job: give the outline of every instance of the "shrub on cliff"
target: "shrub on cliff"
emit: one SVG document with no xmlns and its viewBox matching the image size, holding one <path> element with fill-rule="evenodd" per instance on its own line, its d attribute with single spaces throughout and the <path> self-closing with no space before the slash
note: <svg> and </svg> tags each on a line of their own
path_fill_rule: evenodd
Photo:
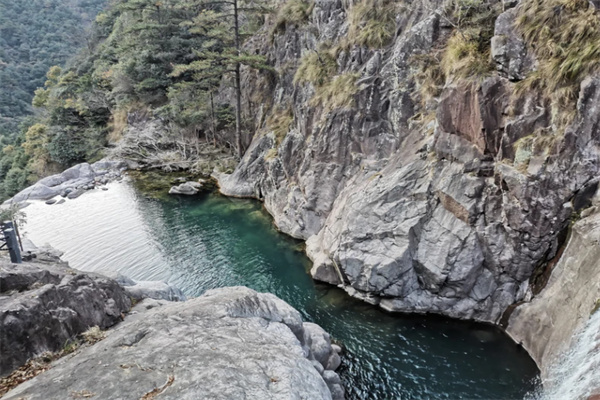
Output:
<svg viewBox="0 0 600 400">
<path fill-rule="evenodd" d="M 346 46 L 354 45 L 363 46 L 374 49 L 381 48 L 389 44 L 394 37 L 396 29 L 396 17 L 402 6 L 400 3 L 389 0 L 362 0 L 350 8 L 348 12 L 348 22 L 349 28 L 346 40 Z"/>
</svg>

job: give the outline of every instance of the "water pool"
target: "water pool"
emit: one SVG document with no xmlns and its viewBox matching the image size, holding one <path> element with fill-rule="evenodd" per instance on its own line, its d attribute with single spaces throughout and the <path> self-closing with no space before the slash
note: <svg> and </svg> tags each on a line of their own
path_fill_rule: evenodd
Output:
<svg viewBox="0 0 600 400">
<path fill-rule="evenodd" d="M 108 191 L 93 190 L 75 200 L 51 207 L 39 201 L 26 208 L 27 216 L 26 235 L 38 245 L 46 243 L 65 252 L 64 257 L 75 268 L 88 271 L 117 270 L 136 280 L 165 280 L 178 286 L 189 296 L 198 296 L 208 289 L 225 286 L 244 285 L 260 291 L 272 292 L 298 309 L 306 320 L 316 322 L 329 332 L 346 350 L 340 371 L 349 399 L 521 399 L 532 389 L 539 370 L 525 352 L 494 327 L 431 316 L 409 316 L 389 313 L 351 298 L 338 288 L 313 282 L 308 273 L 310 262 L 303 253 L 303 243 L 276 232 L 270 217 L 257 201 L 227 198 L 214 193 L 191 198 L 149 199 L 127 182 L 110 184 Z"/>
</svg>

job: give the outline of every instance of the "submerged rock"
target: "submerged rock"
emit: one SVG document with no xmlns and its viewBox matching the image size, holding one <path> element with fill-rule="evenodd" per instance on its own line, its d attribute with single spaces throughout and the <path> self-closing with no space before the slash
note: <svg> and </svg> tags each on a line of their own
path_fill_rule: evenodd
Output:
<svg viewBox="0 0 600 400">
<path fill-rule="evenodd" d="M 272 294 L 258 293 L 243 286 L 210 290 L 201 297 L 182 303 L 157 304 L 155 300 L 149 310 L 145 308 L 146 299 L 134 309 L 140 313 L 131 316 L 108 333 L 107 338 L 68 359 L 59 360 L 50 370 L 19 386 L 6 395 L 6 399 L 26 398 L 30 400 L 54 398 L 67 398 L 73 393 L 92 393 L 95 398 L 110 399 L 137 400 L 150 393 L 160 393 L 161 399 L 280 399 L 344 399 L 344 391 L 337 373 L 327 368 L 337 354 L 330 344 L 328 335 L 314 324 L 303 323 L 299 312 Z"/>
<path fill-rule="evenodd" d="M 168 193 L 170 194 L 183 195 L 196 195 L 203 186 L 202 183 L 192 181 L 188 181 L 179 185 L 171 187 Z"/>
<path fill-rule="evenodd" d="M 115 280 L 122 286 L 123 286 L 127 294 L 134 300 L 139 301 L 147 298 L 156 300 L 177 301 L 183 301 L 187 300 L 185 294 L 177 287 L 161 281 L 136 281 L 125 276 L 115 271 L 110 271 L 105 274 Z"/>
</svg>

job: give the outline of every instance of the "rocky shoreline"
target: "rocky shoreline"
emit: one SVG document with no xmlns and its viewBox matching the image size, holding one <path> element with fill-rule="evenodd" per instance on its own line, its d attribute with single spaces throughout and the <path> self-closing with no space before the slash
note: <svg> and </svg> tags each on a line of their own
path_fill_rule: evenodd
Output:
<svg viewBox="0 0 600 400">
<path fill-rule="evenodd" d="M 122 179 L 122 174 L 127 168 L 127 163 L 123 161 L 102 160 L 92 164 L 86 163 L 78 164 L 66 170 L 59 174 L 49 176 L 40 180 L 32 186 L 28 187 L 3 203 L 3 205 L 7 205 L 27 202 L 29 200 L 49 200 L 55 197 L 60 196 L 64 198 L 73 199 L 78 197 L 88 190 L 94 189 L 98 187 L 105 188 L 106 184 L 113 181 Z M 53 201 L 51 204 L 58 203 Z"/>
<path fill-rule="evenodd" d="M 598 300 L 598 279 L 583 258 L 582 242 L 594 247 L 584 253 L 595 254 L 598 245 L 582 236 L 583 223 L 576 224 L 571 242 L 565 241 L 572 222 L 588 212 L 598 188 L 600 129 L 600 76 L 592 72 L 573 87 L 572 111 L 567 121 L 558 121 L 558 111 L 538 89 L 519 91 L 519 82 L 540 66 L 517 21 L 527 7 L 524 2 L 504 2 L 494 20 L 490 52 L 492 69 L 478 79 L 447 76 L 438 83 L 433 94 L 428 92 L 433 82 L 423 82 L 420 60 L 426 60 L 425 71 L 435 69 L 451 30 L 440 7 L 417 2 L 396 19 L 397 32 L 384 49 L 355 46 L 336 54 L 332 64 L 332 81 L 341 76 L 356 76 L 356 91 L 349 96 L 349 107 L 328 108 L 314 101 L 319 83 L 297 79 L 313 51 L 326 56 L 328 50 L 344 48 L 352 5 L 328 0 L 318 0 L 304 24 L 287 27 L 268 41 L 269 29 L 260 32 L 245 46 L 254 53 L 265 55 L 281 73 L 278 82 L 267 88 L 249 72 L 242 80 L 244 93 L 257 93 L 292 110 L 293 117 L 283 136 L 259 119 L 278 114 L 275 107 L 255 116 L 259 127 L 233 174 L 214 173 L 223 195 L 261 199 L 280 231 L 306 241 L 314 279 L 341 286 L 351 295 L 390 311 L 434 314 L 501 325 L 531 352 L 542 369 L 550 367 L 552 355 L 565 349 Z M 538 342 L 537 332 L 552 338 L 552 350 Z M 560 306 L 548 298 L 564 298 Z M 574 266 L 558 259 L 582 262 Z M 582 254 L 567 259 L 573 250 Z"/>
<path fill-rule="evenodd" d="M 112 279 L 102 275 L 82 272 L 70 268 L 50 249 L 33 250 L 33 261 L 18 265 L 0 258 L 0 375 L 5 376 L 31 358 L 50 353 L 64 352 L 64 347 L 92 327 L 106 329 L 101 340 L 53 362 L 46 371 L 8 392 L 3 398 L 56 399 L 81 394 L 98 398 L 138 399 L 150 393 L 161 393 L 161 398 L 178 399 L 203 397 L 218 399 L 242 398 L 281 399 L 307 398 L 314 399 L 344 399 L 344 389 L 335 370 L 340 364 L 340 347 L 331 344 L 330 336 L 316 324 L 303 322 L 300 313 L 274 295 L 256 292 L 243 286 L 211 290 L 198 298 L 186 300 L 181 292 L 161 282 L 134 282 L 122 276 Z"/>
</svg>

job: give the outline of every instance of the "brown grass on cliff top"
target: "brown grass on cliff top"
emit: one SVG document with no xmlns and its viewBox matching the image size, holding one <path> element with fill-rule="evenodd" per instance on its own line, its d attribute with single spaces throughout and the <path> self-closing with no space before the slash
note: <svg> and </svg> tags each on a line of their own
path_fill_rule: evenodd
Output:
<svg viewBox="0 0 600 400">
<path fill-rule="evenodd" d="M 553 124 L 564 127 L 576 116 L 575 108 L 580 84 L 586 76 L 600 71 L 600 13 L 586 0 L 528 0 L 521 3 L 518 9 L 517 25 L 538 60 L 537 70 L 529 75 L 519 86 L 520 91 L 539 90 L 551 101 Z"/>
<path fill-rule="evenodd" d="M 381 48 L 389 44 L 395 35 L 396 27 L 396 23 L 395 19 L 397 14 L 401 9 L 402 5 L 397 2 L 389 0 L 362 0 L 350 8 L 347 15 L 349 29 L 345 46 L 352 45 L 364 46 L 373 49 Z"/>
</svg>

